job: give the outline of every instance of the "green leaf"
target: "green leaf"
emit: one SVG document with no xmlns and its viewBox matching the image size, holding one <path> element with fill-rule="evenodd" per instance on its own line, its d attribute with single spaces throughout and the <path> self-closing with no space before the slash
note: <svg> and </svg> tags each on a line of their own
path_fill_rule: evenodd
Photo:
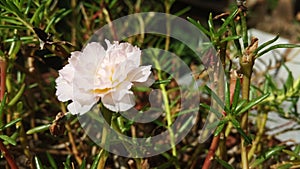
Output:
<svg viewBox="0 0 300 169">
<path fill-rule="evenodd" d="M 247 144 L 251 144 L 252 142 L 252 141 L 251 137 L 247 136 L 247 134 L 240 128 L 236 128 L 237 130 L 245 140 L 246 145 Z"/>
<path fill-rule="evenodd" d="M 231 121 L 233 125 L 245 140 L 246 144 L 250 144 L 252 143 L 252 139 L 248 136 L 247 135 L 241 128 L 240 124 L 236 119 L 232 117 L 231 119 L 230 117 L 230 121 Z"/>
<path fill-rule="evenodd" d="M 281 164 L 283 165 L 279 165 L 277 169 L 289 169 L 294 165 L 292 164 Z"/>
<path fill-rule="evenodd" d="M 272 39 L 258 46 L 258 47 L 254 52 L 254 54 L 257 54 L 258 52 L 259 51 L 267 46 L 271 44 L 277 40 L 278 40 L 279 36 L 278 34 L 277 36 L 276 36 Z"/>
<path fill-rule="evenodd" d="M 227 27 L 233 20 L 236 16 L 238 14 L 239 10 L 237 7 L 226 19 L 220 28 L 219 28 L 217 33 L 219 37 L 220 36 L 222 35 L 226 32 L 224 31 L 227 31 Z"/>
<path fill-rule="evenodd" d="M 25 85 L 26 87 L 25 82 L 24 85 L 23 83 L 21 87 L 15 96 L 9 101 L 8 106 L 10 107 L 14 105 L 15 105 L 22 95 L 25 89 Z"/>
<path fill-rule="evenodd" d="M 34 42 L 33 41 L 35 38 L 32 36 L 22 36 L 24 37 L 20 37 L 20 42 L 21 40 L 24 45 L 24 41 Z M 2 42 L 8 43 L 6 42 L 10 43 L 16 40 L 14 39 L 16 38 L 8 38 L 10 39 L 6 39 Z"/>
<path fill-rule="evenodd" d="M 208 25 L 211 37 L 215 35 L 214 26 L 213 22 L 212 13 L 209 14 Z"/>
<path fill-rule="evenodd" d="M 234 118 L 231 118 L 230 120 L 235 128 L 240 128 L 241 127 L 239 122 Z"/>
<path fill-rule="evenodd" d="M 39 24 L 41 20 L 40 15 L 43 14 L 43 10 L 45 9 L 45 4 L 44 3 L 42 4 L 38 7 L 33 15 L 30 20 L 31 25 L 32 24 L 35 23 L 35 26 L 39 26 L 37 25 Z"/>
<path fill-rule="evenodd" d="M 34 158 L 35 168 L 38 169 L 44 169 L 44 168 L 40 160 L 36 155 Z"/>
<path fill-rule="evenodd" d="M 219 125 L 218 126 L 215 131 L 214 134 L 214 136 L 218 136 L 220 133 L 220 131 L 221 133 L 225 125 L 225 123 L 223 123 Z"/>
<path fill-rule="evenodd" d="M 48 32 L 51 26 L 54 24 L 58 23 L 60 20 L 71 12 L 73 11 L 71 10 L 61 9 L 60 11 L 56 12 L 55 16 L 53 17 L 52 18 L 45 29 L 45 32 Z"/>
<path fill-rule="evenodd" d="M 168 80 L 158 80 L 154 82 L 151 86 L 151 88 L 159 88 L 159 85 L 164 84 L 164 85 L 168 85 L 171 81 L 171 79 L 166 79 Z"/>
<path fill-rule="evenodd" d="M 118 0 L 111 0 L 108 7 L 110 10 L 113 6 L 114 8 L 114 6 Z"/>
<path fill-rule="evenodd" d="M 97 169 L 98 164 L 102 156 L 103 156 L 105 152 L 106 151 L 102 149 L 98 155 L 97 155 L 92 164 L 91 169 Z"/>
<path fill-rule="evenodd" d="M 266 84 L 267 82 L 268 86 L 266 86 L 264 90 L 267 90 L 268 92 L 277 91 L 278 89 L 277 85 L 276 84 L 273 80 L 271 76 L 268 74 L 266 76 Z M 270 91 L 268 90 L 271 89 Z"/>
<path fill-rule="evenodd" d="M 287 90 L 289 90 L 293 88 L 294 80 L 292 73 L 289 69 L 284 63 L 283 65 L 286 70 L 287 70 L 288 74 L 287 80 L 286 81 L 284 85 Z"/>
<path fill-rule="evenodd" d="M 238 102 L 240 98 L 239 99 L 241 87 L 240 80 L 241 79 L 237 78 L 235 86 L 235 88 L 232 101 L 231 109 L 232 111 L 230 112 L 232 112 L 236 109 Z"/>
<path fill-rule="evenodd" d="M 261 155 L 251 164 L 250 163 L 250 168 L 254 168 L 260 164 L 261 164 L 270 158 L 274 155 L 281 151 L 286 147 L 284 146 L 276 146 L 268 150 Z"/>
<path fill-rule="evenodd" d="M 84 158 L 80 166 L 80 169 L 86 169 L 86 159 Z"/>
<path fill-rule="evenodd" d="M 237 35 L 233 36 L 229 36 L 224 38 L 219 42 L 221 43 L 229 41 L 232 41 L 237 40 L 241 38 L 241 36 Z"/>
<path fill-rule="evenodd" d="M 71 164 L 71 155 L 68 155 L 66 159 L 66 162 L 63 162 L 64 168 L 65 169 L 72 169 Z"/>
<path fill-rule="evenodd" d="M 230 84 L 226 82 L 225 85 L 225 107 L 229 107 L 228 108 L 231 106 L 230 99 Z"/>
<path fill-rule="evenodd" d="M 221 118 L 223 116 L 222 113 L 210 106 L 206 104 L 200 103 L 200 106 L 206 109 L 211 112 L 212 112 L 219 118 Z"/>
<path fill-rule="evenodd" d="M 229 111 L 229 109 L 225 106 L 223 101 L 219 98 L 217 94 L 213 91 L 206 85 L 204 88 L 205 88 L 205 89 L 217 103 L 221 108 L 225 110 L 226 113 L 230 112 Z"/>
<path fill-rule="evenodd" d="M 9 137 L 13 140 L 16 140 L 18 138 L 19 134 L 19 130 L 17 130 Z M 9 142 L 5 141 L 4 140 L 3 144 L 6 145 L 11 144 Z"/>
<path fill-rule="evenodd" d="M 283 149 L 282 151 L 290 156 L 295 158 L 299 160 L 300 160 L 300 155 L 292 151 Z"/>
<path fill-rule="evenodd" d="M 27 6 L 24 13 L 26 16 L 30 10 L 30 8 L 32 0 L 28 0 L 27 2 Z"/>
<path fill-rule="evenodd" d="M 239 101 L 236 107 L 236 108 L 233 113 L 234 114 L 236 115 L 244 106 L 247 102 L 248 101 L 243 99 Z"/>
<path fill-rule="evenodd" d="M 21 46 L 21 42 L 18 36 L 16 36 L 15 35 L 14 40 L 11 45 L 9 50 L 8 54 L 10 58 L 15 59 L 16 57 L 16 55 L 19 51 Z"/>
<path fill-rule="evenodd" d="M 44 124 L 46 125 L 38 126 L 28 130 L 26 133 L 27 134 L 32 134 L 42 132 L 48 130 L 51 125 L 52 124 Z"/>
<path fill-rule="evenodd" d="M 270 51 L 275 50 L 273 49 L 284 48 L 295 48 L 300 47 L 300 45 L 296 44 L 276 44 L 278 45 L 274 45 L 261 52 L 257 54 L 256 58 L 257 58 L 265 54 Z"/>
<path fill-rule="evenodd" d="M 5 3 L 6 7 L 6 9 L 9 9 L 7 10 L 19 17 L 23 18 L 22 14 L 18 8 L 13 2 L 14 1 L 6 1 L 6 5 Z M 3 4 L 3 1 L 2 2 Z"/>
<path fill-rule="evenodd" d="M 3 130 L 12 126 L 18 122 L 22 120 L 22 118 L 18 118 L 14 120 L 9 122 L 10 123 L 5 124 L 4 126 L 0 127 L 0 131 L 4 131 Z"/>
<path fill-rule="evenodd" d="M 193 24 L 201 31 L 207 35 L 210 35 L 210 33 L 207 29 L 203 27 L 199 21 L 195 21 L 195 20 L 189 17 L 187 17 L 187 20 L 191 22 Z"/>
<path fill-rule="evenodd" d="M 191 7 L 189 6 L 187 7 L 186 7 L 175 13 L 173 14 L 176 16 L 180 16 L 191 10 Z"/>
<path fill-rule="evenodd" d="M 215 129 L 218 125 L 219 126 L 228 122 L 228 119 L 225 118 L 220 121 L 215 121 L 208 124 L 206 124 L 208 125 L 204 128 L 209 130 L 211 129 Z"/>
<path fill-rule="evenodd" d="M 217 162 L 221 164 L 224 168 L 229 169 L 234 169 L 234 167 L 225 161 L 221 159 L 219 159 L 216 155 L 215 159 Z"/>
<path fill-rule="evenodd" d="M 15 146 L 16 144 L 16 143 L 15 139 L 13 139 L 6 135 L 0 135 L 0 138 L 5 141 L 9 143 L 10 144 L 11 144 Z"/>
<path fill-rule="evenodd" d="M 294 151 L 293 152 L 298 155 L 300 151 L 300 144 L 297 144 L 295 147 Z M 295 160 L 295 157 L 291 156 L 293 157 L 290 157 L 290 160 Z"/>
<path fill-rule="evenodd" d="M 245 105 L 240 111 L 236 112 L 237 114 L 238 115 L 239 115 L 245 112 L 261 102 L 265 99 L 271 94 L 269 93 L 265 93 L 267 94 L 264 94 L 259 97 L 252 100 Z"/>
<path fill-rule="evenodd" d="M 23 26 L 9 25 L 0 25 L 0 29 L 20 29 L 25 30 L 23 29 L 28 29 L 28 28 Z"/>
<path fill-rule="evenodd" d="M 46 152 L 47 157 L 50 164 L 53 169 L 58 169 L 57 165 L 54 159 L 49 152 Z"/>
<path fill-rule="evenodd" d="M 0 109 L 0 117 L 3 117 L 3 109 L 4 111 L 6 101 L 7 93 L 5 93 L 3 98 L 1 102 Z M 2 126 L 3 121 L 0 121 L 0 125 Z"/>
<path fill-rule="evenodd" d="M 0 20 L 4 22 L 11 23 L 16 25 L 20 25 L 18 26 L 22 25 L 22 23 L 15 19 L 17 18 L 10 16 L 1 16 L 0 14 Z M 3 26 L 2 24 L 1 26 Z"/>
</svg>

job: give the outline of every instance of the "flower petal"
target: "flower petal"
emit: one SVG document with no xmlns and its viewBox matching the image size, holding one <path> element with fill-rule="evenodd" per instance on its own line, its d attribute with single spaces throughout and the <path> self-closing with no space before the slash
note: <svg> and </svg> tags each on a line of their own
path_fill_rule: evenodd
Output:
<svg viewBox="0 0 300 169">
<path fill-rule="evenodd" d="M 70 103 L 67 107 L 70 113 L 74 115 L 78 115 L 77 114 L 81 115 L 89 111 L 95 104 L 95 103 L 88 105 L 82 105 L 78 102 L 74 102 Z"/>
<path fill-rule="evenodd" d="M 128 93 L 124 95 L 124 97 L 117 101 L 113 99 L 113 98 L 112 94 L 108 94 L 103 97 L 102 102 L 104 106 L 110 110 L 115 112 L 126 111 L 133 107 L 135 104 L 134 95 L 132 93 Z"/>
<path fill-rule="evenodd" d="M 147 80 L 149 77 L 151 73 L 151 65 L 149 66 L 141 66 L 135 69 L 130 72 L 129 71 L 128 78 L 128 79 L 133 82 L 143 82 L 147 81 Z"/>
</svg>

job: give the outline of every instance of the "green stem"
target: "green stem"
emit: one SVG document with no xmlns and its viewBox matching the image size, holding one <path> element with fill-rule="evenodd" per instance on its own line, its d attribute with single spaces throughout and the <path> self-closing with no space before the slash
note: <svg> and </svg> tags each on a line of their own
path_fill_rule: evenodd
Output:
<svg viewBox="0 0 300 169">
<path fill-rule="evenodd" d="M 258 143 L 259 144 L 262 137 L 264 133 L 265 129 L 266 121 L 267 123 L 268 114 L 265 109 L 263 109 L 258 112 L 258 116 L 257 120 L 258 122 L 257 129 L 258 127 L 258 132 L 255 138 L 255 140 L 254 140 L 250 150 L 248 154 L 248 160 L 252 160 L 251 159 L 253 156 L 258 147 Z"/>
<path fill-rule="evenodd" d="M 166 88 L 164 84 L 160 84 L 160 86 L 162 94 L 164 104 L 165 108 L 167 123 L 167 127 L 170 134 L 170 141 L 172 148 L 172 154 L 175 158 L 177 155 L 177 150 L 176 152 L 174 133 L 171 127 L 172 123 L 172 116 L 169 103 L 168 94 Z M 161 69 L 160 65 L 156 59 L 154 59 L 155 64 L 158 71 L 158 78 L 159 80 L 163 80 L 162 75 Z"/>
<path fill-rule="evenodd" d="M 241 137 L 241 151 L 242 167 L 243 169 L 247 169 L 249 168 L 248 155 L 246 144 L 244 137 Z M 250 100 L 249 99 L 250 81 L 251 75 L 243 74 L 242 92 L 242 98 L 246 100 Z M 247 111 L 242 115 L 241 122 L 241 127 L 247 134 L 248 128 L 248 111 Z M 246 66 L 246 67 L 250 68 L 245 70 L 250 70 L 252 71 L 251 67 Z"/>
<path fill-rule="evenodd" d="M 108 152 L 104 149 L 102 149 L 100 153 L 101 153 L 100 158 L 100 160 L 98 164 L 97 169 L 103 169 L 105 168 L 105 164 L 108 157 Z M 106 121 L 109 125 L 111 125 L 112 113 L 114 112 L 112 112 L 107 109 L 102 105 L 101 104 L 101 109 L 100 107 L 103 116 Z M 105 145 L 110 143 L 107 140 L 109 134 L 107 128 L 105 127 L 103 127 L 102 131 L 102 135 L 101 144 L 103 147 L 107 146 Z"/>
<path fill-rule="evenodd" d="M 108 152 L 106 150 L 102 149 L 100 153 L 100 159 L 98 164 L 97 169 L 104 169 L 105 168 L 105 164 L 108 157 Z"/>
<path fill-rule="evenodd" d="M 249 101 L 249 95 L 251 79 L 252 71 L 254 63 L 254 59 L 255 57 L 253 54 L 253 48 L 257 49 L 257 41 L 253 41 L 251 45 L 249 47 L 248 44 L 248 35 L 246 19 L 246 11 L 243 11 L 243 9 L 239 9 L 241 10 L 241 20 L 242 32 L 243 42 L 244 48 L 246 48 L 244 53 L 242 57 L 240 59 L 241 71 L 243 75 L 242 90 L 242 99 Z M 246 143 L 244 137 L 241 137 L 241 153 L 242 169 L 248 169 L 249 167 L 248 155 Z M 241 127 L 244 131 L 246 134 L 248 131 L 248 111 L 247 111 L 242 115 L 241 122 Z"/>
</svg>

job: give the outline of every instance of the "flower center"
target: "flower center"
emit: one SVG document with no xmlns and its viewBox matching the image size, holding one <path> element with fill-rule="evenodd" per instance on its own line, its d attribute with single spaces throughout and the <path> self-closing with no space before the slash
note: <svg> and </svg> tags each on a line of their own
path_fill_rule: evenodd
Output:
<svg viewBox="0 0 300 169">
<path fill-rule="evenodd" d="M 113 88 L 105 88 L 103 89 L 96 89 L 92 90 L 94 93 L 99 94 L 103 94 L 107 92 Z"/>
</svg>

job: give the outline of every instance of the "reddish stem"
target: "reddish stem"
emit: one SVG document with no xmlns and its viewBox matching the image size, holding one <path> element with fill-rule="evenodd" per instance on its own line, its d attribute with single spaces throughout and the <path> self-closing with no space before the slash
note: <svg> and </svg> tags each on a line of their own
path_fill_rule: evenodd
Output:
<svg viewBox="0 0 300 169">
<path fill-rule="evenodd" d="M 220 139 L 220 135 L 216 136 L 213 139 L 207 155 L 205 159 L 204 164 L 203 163 L 202 169 L 209 169 L 212 159 L 213 160 L 215 152 L 218 147 L 219 139 Z"/>
<path fill-rule="evenodd" d="M 0 60 L 0 99 L 2 102 L 5 92 L 6 88 L 5 87 L 6 71 L 6 62 L 4 60 Z M 0 149 L 3 155 L 7 161 L 11 169 L 18 169 L 18 167 L 15 162 L 13 158 L 9 152 L 8 150 L 3 143 L 3 140 L 0 140 Z"/>
<path fill-rule="evenodd" d="M 209 169 L 211 162 L 212 161 L 217 148 L 218 148 L 220 137 L 220 135 L 214 137 L 211 144 L 207 155 L 205 159 L 204 163 L 202 167 L 202 169 Z M 236 82 L 237 78 L 235 74 L 232 72 L 230 80 L 230 104 L 232 104 L 233 97 L 234 95 L 234 91 L 236 86 Z M 224 113 L 223 111 L 223 115 L 226 115 L 225 111 Z M 238 80 L 240 80 L 239 78 Z"/>
<path fill-rule="evenodd" d="M 0 149 L 3 155 L 7 161 L 11 169 L 18 169 L 18 167 L 15 162 L 13 158 L 10 154 L 6 147 L 4 145 L 1 139 L 0 144 Z"/>
</svg>

